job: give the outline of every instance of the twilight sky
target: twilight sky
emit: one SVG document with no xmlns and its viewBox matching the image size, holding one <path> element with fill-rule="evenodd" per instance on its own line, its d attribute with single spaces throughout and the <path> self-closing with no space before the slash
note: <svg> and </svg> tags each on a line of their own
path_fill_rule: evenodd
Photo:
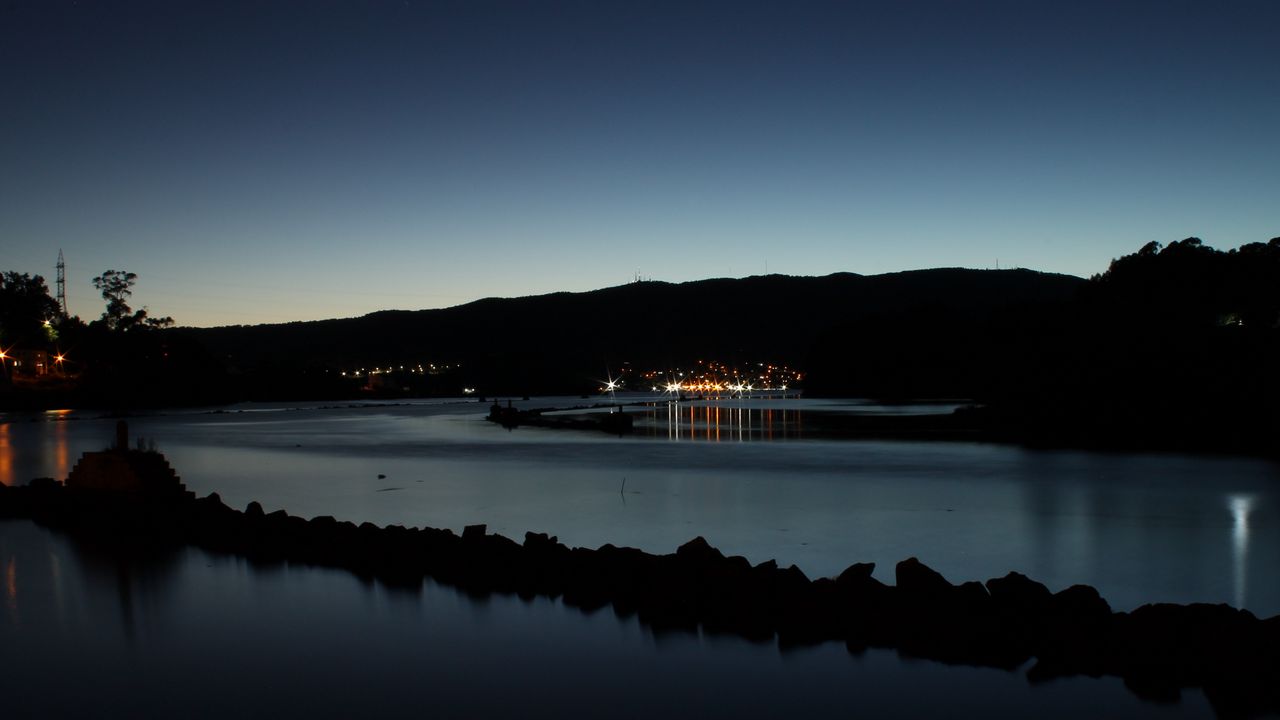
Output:
<svg viewBox="0 0 1280 720">
<path fill-rule="evenodd" d="M 762 274 L 876 273 L 937 266 L 1022 267 L 1087 276 L 1151 240 L 1165 243 L 1194 235 L 1220 250 L 1280 235 L 1280 2 L 882 0 L 878 2 L 385 2 L 378 0 L 271 2 L 0 0 L 0 269 L 44 274 L 52 290 L 57 251 L 67 256 L 69 309 L 87 320 L 103 310 L 89 279 L 109 267 L 139 274 L 133 303 L 187 325 L 251 324 L 456 305 L 473 299 L 614 286 L 640 275 L 670 281 Z"/>
</svg>

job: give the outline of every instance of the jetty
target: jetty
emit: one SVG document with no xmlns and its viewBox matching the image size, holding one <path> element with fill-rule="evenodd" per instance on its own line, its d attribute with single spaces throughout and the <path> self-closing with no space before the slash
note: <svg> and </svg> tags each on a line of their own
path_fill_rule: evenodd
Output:
<svg viewBox="0 0 1280 720">
<path fill-rule="evenodd" d="M 505 407 L 495 400 L 485 420 L 497 423 L 508 429 L 524 426 L 565 429 L 601 431 L 621 436 L 633 432 L 634 417 L 619 406 L 610 406 L 608 411 L 598 410 L 603 406 L 595 405 L 561 409 L 557 408 L 518 409 L 513 407 L 509 400 Z"/>
<path fill-rule="evenodd" d="M 1280 615 L 1266 619 L 1226 605 L 1147 604 L 1130 612 L 1116 612 L 1091 586 L 1077 585 L 1055 592 L 1016 571 L 999 578 L 955 584 L 913 557 L 896 564 L 893 586 L 873 578 L 874 563 L 855 563 L 834 578 L 809 579 L 799 568 L 726 555 L 698 536 L 666 555 L 626 547 L 572 548 L 543 533 L 527 532 L 521 543 L 472 524 L 462 531 L 347 522 L 326 515 L 307 519 L 279 510 L 268 513 L 255 501 L 241 511 L 227 506 L 216 493 L 198 499 L 182 487 L 170 469 L 117 444 L 108 460 L 87 453 L 65 483 L 42 477 L 24 486 L 0 486 L 0 521 L 24 517 L 60 532 L 155 545 L 192 545 L 210 552 L 243 556 L 256 563 L 288 563 L 340 568 L 387 585 L 418 590 L 426 577 L 477 596 L 496 593 L 556 598 L 587 613 L 609 607 L 621 617 L 634 617 L 656 632 L 702 632 L 732 635 L 785 647 L 840 641 L 854 654 L 870 648 L 892 648 L 907 657 L 1014 670 L 1027 666 L 1031 683 L 1078 675 L 1122 677 L 1128 689 L 1148 700 L 1175 702 L 1184 688 L 1201 687 L 1221 718 L 1280 714 Z M 105 482 L 104 478 L 120 476 L 120 462 L 167 481 Z"/>
</svg>

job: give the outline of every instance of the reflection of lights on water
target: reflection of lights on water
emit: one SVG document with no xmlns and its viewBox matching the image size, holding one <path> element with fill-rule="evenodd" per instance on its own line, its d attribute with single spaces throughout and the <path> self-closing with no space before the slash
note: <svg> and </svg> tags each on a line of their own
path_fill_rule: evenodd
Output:
<svg viewBox="0 0 1280 720">
<path fill-rule="evenodd" d="M 0 485 L 11 485 L 15 482 L 13 480 L 12 459 L 12 452 L 10 448 L 9 429 L 9 423 L 0 423 Z"/>
<path fill-rule="evenodd" d="M 736 441 L 801 439 L 803 435 L 802 413 L 798 411 L 776 410 L 772 408 L 747 409 L 738 402 L 731 404 L 701 404 L 673 401 L 665 403 L 667 438 L 676 441 L 684 439 L 717 442 L 728 440 Z M 656 409 L 650 416 L 655 425 L 652 431 L 655 435 L 661 432 L 661 416 Z"/>
<path fill-rule="evenodd" d="M 1247 495 L 1230 495 L 1228 499 L 1228 507 L 1232 515 L 1233 523 L 1233 545 L 1235 606 L 1242 609 L 1246 606 L 1247 583 L 1247 557 L 1249 538 L 1248 518 L 1254 504 L 1254 497 Z"/>
<path fill-rule="evenodd" d="M 13 624 L 17 625 L 18 615 L 17 617 L 18 608 L 16 570 L 16 563 L 14 557 L 10 557 L 7 566 L 5 574 L 5 582 L 7 606 L 10 613 Z"/>
<path fill-rule="evenodd" d="M 69 447 L 66 423 L 60 422 L 55 425 L 54 437 L 55 479 L 64 481 L 69 474 Z"/>
</svg>

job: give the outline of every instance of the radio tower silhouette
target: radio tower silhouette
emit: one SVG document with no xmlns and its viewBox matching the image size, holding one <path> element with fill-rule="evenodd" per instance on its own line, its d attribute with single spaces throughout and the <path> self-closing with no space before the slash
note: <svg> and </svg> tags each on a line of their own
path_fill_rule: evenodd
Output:
<svg viewBox="0 0 1280 720">
<path fill-rule="evenodd" d="M 65 290 L 65 264 L 62 251 L 63 250 L 59 249 L 58 258 L 56 266 L 56 300 L 59 306 L 61 314 L 64 318 L 69 316 L 67 305 Z"/>
</svg>

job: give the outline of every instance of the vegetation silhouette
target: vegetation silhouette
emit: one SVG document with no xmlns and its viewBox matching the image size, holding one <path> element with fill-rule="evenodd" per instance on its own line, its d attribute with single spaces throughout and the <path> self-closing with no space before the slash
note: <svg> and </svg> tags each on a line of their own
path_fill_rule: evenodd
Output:
<svg viewBox="0 0 1280 720">
<path fill-rule="evenodd" d="M 57 302 L 50 297 L 42 277 L 4 273 L 4 287 L 0 289 L 0 336 L 3 349 L 19 354 L 43 353 L 49 359 L 40 373 L 26 371 L 7 374 L 0 388 L 0 409 L 37 409 L 53 407 L 97 407 L 124 413 L 141 407 L 219 403 L 235 396 L 224 369 L 200 342 L 164 330 L 175 324 L 171 317 L 151 317 L 147 308 L 135 310 L 127 304 L 138 275 L 125 271 L 108 270 L 92 280 L 107 304 L 101 318 L 85 324 L 79 317 L 63 317 Z"/>
<path fill-rule="evenodd" d="M 19 345 L 42 345 L 50 339 L 50 325 L 59 319 L 60 313 L 58 304 L 49 294 L 48 288 L 42 276 L 8 271 L 0 274 L 0 347 L 7 349 Z"/>
<path fill-rule="evenodd" d="M 2 406 L 93 405 L 122 408 L 159 404 L 209 404 L 229 401 L 456 395 L 469 387 L 482 397 L 594 393 L 600 367 L 672 368 L 704 358 L 735 364 L 767 359 L 805 371 L 803 391 L 810 396 L 854 396 L 887 399 L 948 397 L 974 401 L 960 416 L 964 436 L 1052 445 L 1196 449 L 1271 453 L 1280 424 L 1280 384 L 1272 371 L 1280 357 L 1280 238 L 1221 252 L 1191 237 L 1165 246 L 1151 242 L 1089 279 L 1023 270 L 936 269 L 868 276 L 842 272 L 822 277 L 761 276 L 674 284 L 646 281 L 588 292 L 485 299 L 448 309 L 379 312 L 356 318 L 268 325 L 164 329 L 172 321 L 128 308 L 135 274 L 109 270 L 97 279 L 107 307 L 102 319 L 86 326 L 77 319 L 61 319 L 52 328 L 83 362 L 81 382 L 61 393 L 25 394 L 8 387 L 0 400 Z M 28 337 L 53 306 L 41 279 L 7 273 L 2 291 L 27 300 L 5 306 L 0 337 Z M 358 368 L 383 368 L 373 384 Z"/>
<path fill-rule="evenodd" d="M 101 320 L 109 329 L 122 332 L 137 328 L 162 328 L 174 326 L 172 317 L 150 318 L 146 307 L 135 311 L 127 304 L 137 277 L 135 273 L 108 269 L 92 280 L 94 287 L 100 291 L 103 299 L 107 304 Z"/>
<path fill-rule="evenodd" d="M 1280 356 L 1280 238 L 1223 253 L 1203 245 L 1199 239 L 1189 238 L 1162 248 L 1153 243 L 1114 261 L 1106 272 L 1091 279 L 1064 317 L 1056 319 L 1053 336 L 1040 343 L 1022 342 L 1022 356 L 1002 369 L 1009 375 L 984 395 L 1001 429 L 1038 442 L 1113 446 L 1188 447 L 1275 452 L 1273 439 L 1280 428 L 1280 388 L 1273 371 Z"/>
</svg>

